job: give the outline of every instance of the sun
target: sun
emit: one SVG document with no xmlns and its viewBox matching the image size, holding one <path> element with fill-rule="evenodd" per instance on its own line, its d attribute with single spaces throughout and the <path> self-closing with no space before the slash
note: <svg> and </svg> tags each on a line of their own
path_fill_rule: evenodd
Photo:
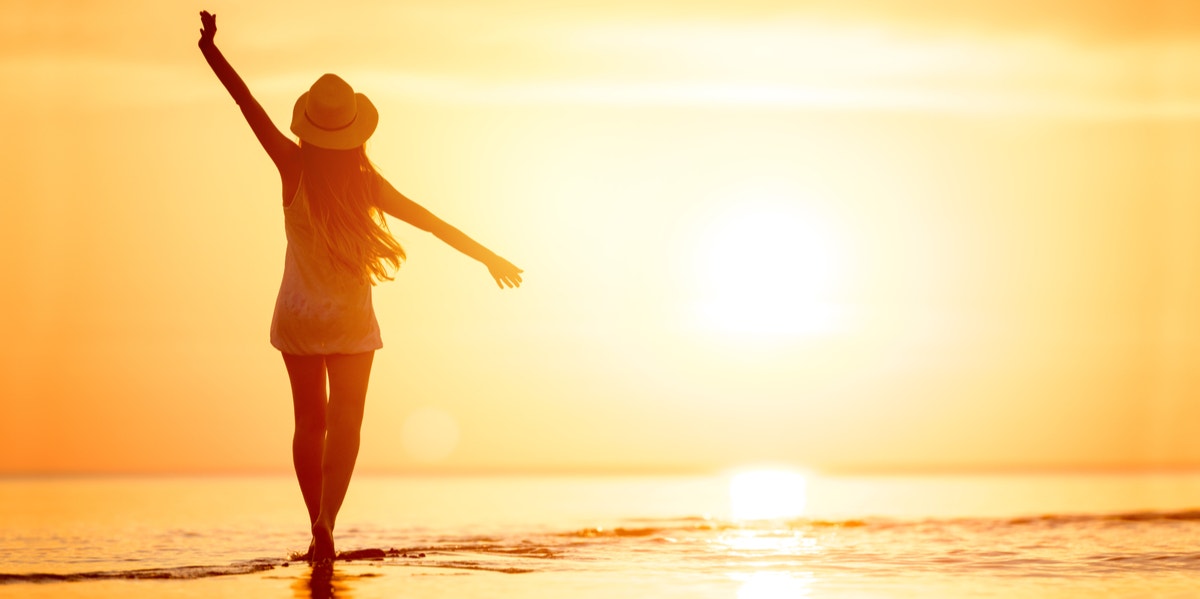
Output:
<svg viewBox="0 0 1200 599">
<path fill-rule="evenodd" d="M 700 236 L 694 268 L 696 293 L 692 316 L 695 324 L 702 328 L 724 332 L 760 336 L 816 336 L 832 334 L 844 324 L 844 311 L 839 301 L 844 271 L 844 255 L 837 232 L 828 219 L 786 197 L 761 197 L 750 201 L 730 202 L 728 208 L 713 216 Z"/>
<path fill-rule="evenodd" d="M 766 520 L 792 518 L 799 516 L 804 513 L 807 496 L 805 476 L 799 472 L 786 469 L 756 469 L 739 472 L 730 478 L 729 487 L 731 506 L 731 516 L 736 520 Z"/>
</svg>

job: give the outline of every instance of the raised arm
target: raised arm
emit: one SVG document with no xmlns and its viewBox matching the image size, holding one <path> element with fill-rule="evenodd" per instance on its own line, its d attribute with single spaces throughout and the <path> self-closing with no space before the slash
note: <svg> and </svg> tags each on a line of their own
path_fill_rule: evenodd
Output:
<svg viewBox="0 0 1200 599">
<path fill-rule="evenodd" d="M 198 45 L 211 68 L 238 105 L 255 135 L 283 176 L 287 178 L 287 171 L 298 167 L 298 158 L 299 146 L 278 130 L 240 77 L 215 45 L 214 38 L 217 29 L 214 15 L 203 10 L 200 14 L 202 24 L 201 35 Z"/>
<path fill-rule="evenodd" d="M 521 273 L 524 271 L 493 252 L 396 190 L 387 180 L 380 176 L 377 203 L 384 212 L 432 234 L 458 251 L 484 264 L 500 288 L 508 287 L 512 288 L 519 287 L 522 281 Z"/>
</svg>

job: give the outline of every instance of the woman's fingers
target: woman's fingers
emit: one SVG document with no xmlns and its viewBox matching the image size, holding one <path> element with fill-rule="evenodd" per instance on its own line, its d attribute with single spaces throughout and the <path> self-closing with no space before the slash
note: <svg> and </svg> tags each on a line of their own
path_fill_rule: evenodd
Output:
<svg viewBox="0 0 1200 599">
<path fill-rule="evenodd" d="M 517 267 L 512 263 L 497 256 L 495 260 L 488 265 L 488 271 L 502 290 L 506 287 L 513 288 L 519 287 L 522 281 L 521 274 L 524 270 Z"/>
</svg>

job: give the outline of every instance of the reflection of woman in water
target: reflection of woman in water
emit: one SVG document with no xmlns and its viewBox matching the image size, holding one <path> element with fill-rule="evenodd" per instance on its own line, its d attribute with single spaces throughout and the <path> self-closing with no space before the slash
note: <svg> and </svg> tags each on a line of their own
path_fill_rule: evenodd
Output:
<svg viewBox="0 0 1200 599">
<path fill-rule="evenodd" d="M 390 279 L 389 270 L 397 268 L 405 254 L 388 230 L 383 212 L 433 234 L 462 253 L 483 263 L 501 288 L 521 285 L 521 270 L 395 190 L 369 163 L 363 145 L 374 130 L 379 116 L 369 100 L 335 75 L 324 75 L 296 102 L 290 129 L 300 138 L 297 144 L 278 130 L 214 43 L 215 15 L 203 11 L 199 46 L 213 71 L 240 107 L 253 132 L 278 169 L 282 182 L 282 195 L 287 246 L 283 276 L 271 326 L 271 344 L 282 352 L 291 383 L 295 421 L 293 448 L 294 467 L 309 514 L 313 538 L 307 555 L 314 563 L 332 560 L 335 554 L 332 532 L 350 480 L 359 447 L 360 426 L 374 351 L 382 346 L 370 291 L 377 281 Z"/>
</svg>

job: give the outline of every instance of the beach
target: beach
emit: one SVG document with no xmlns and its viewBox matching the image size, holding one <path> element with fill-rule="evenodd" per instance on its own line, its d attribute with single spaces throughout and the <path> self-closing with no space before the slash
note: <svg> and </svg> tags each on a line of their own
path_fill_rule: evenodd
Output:
<svg viewBox="0 0 1200 599">
<path fill-rule="evenodd" d="M 890 476 L 836 476 L 805 473 L 802 495 L 791 495 L 792 513 L 771 519 L 738 519 L 739 501 L 733 476 L 364 476 L 353 485 L 338 527 L 339 549 L 359 554 L 324 571 L 288 558 L 306 546 L 303 507 L 289 477 L 87 477 L 9 478 L 0 483 L 0 507 L 8 520 L 0 538 L 6 559 L 0 569 L 0 597 L 514 597 L 703 597 L 749 599 L 793 597 L 967 597 L 1188 596 L 1200 581 L 1200 511 L 1200 475 L 1189 473 Z"/>
</svg>

